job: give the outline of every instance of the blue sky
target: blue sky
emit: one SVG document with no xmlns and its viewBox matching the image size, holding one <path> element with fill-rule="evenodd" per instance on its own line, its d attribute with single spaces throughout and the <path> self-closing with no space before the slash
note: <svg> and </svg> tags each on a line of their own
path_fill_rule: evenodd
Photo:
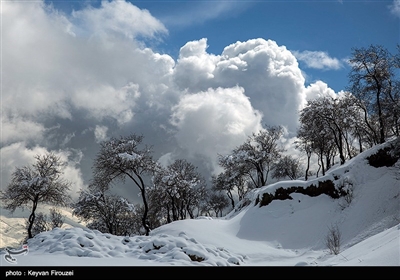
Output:
<svg viewBox="0 0 400 280">
<path fill-rule="evenodd" d="M 257 38 L 271 39 L 290 50 L 302 52 L 304 51 L 323 52 L 331 58 L 339 60 L 340 67 L 334 68 L 325 66 L 321 69 L 310 67 L 303 61 L 299 60 L 300 66 L 307 76 L 308 83 L 321 79 L 336 91 L 344 90 L 348 84 L 347 75 L 350 69 L 344 60 L 350 56 L 352 48 L 366 47 L 372 44 L 380 44 L 394 52 L 400 39 L 399 9 L 396 10 L 396 1 L 389 0 L 369 1 L 354 0 L 350 1 L 323 0 L 319 1 L 286 0 L 278 1 L 261 0 L 257 1 L 205 1 L 201 0 L 181 1 L 160 0 L 156 1 L 147 1 L 128 1 L 141 9 L 145 9 L 162 22 L 168 30 L 168 34 L 164 34 L 157 42 L 147 42 L 153 49 L 170 55 L 174 58 L 178 57 L 179 50 L 186 42 L 203 38 L 208 38 L 208 52 L 219 55 L 227 45 L 237 42 Z M 45 1 L 51 3 L 57 8 L 67 13 L 89 6 L 100 7 L 101 1 L 56 1 Z"/>
<path fill-rule="evenodd" d="M 394 53 L 399 39 L 400 0 L 389 1 L 132 1 L 13 1 L 1 1 L 2 60 L 0 149 L 1 153 L 1 186 L 5 186 L 14 167 L 32 162 L 35 155 L 53 150 L 68 162 L 67 176 L 74 186 L 74 193 L 87 186 L 91 178 L 92 166 L 101 141 L 133 133 L 144 135 L 145 143 L 154 147 L 154 159 L 164 164 L 183 158 L 194 164 L 207 178 L 221 171 L 216 161 L 218 154 L 226 154 L 245 141 L 248 136 L 268 125 L 279 125 L 285 128 L 282 144 L 289 154 L 296 155 L 300 154 L 294 147 L 300 111 L 310 99 L 323 95 L 339 93 L 347 87 L 350 68 L 346 61 L 351 55 L 351 49 L 379 43 Z"/>
</svg>

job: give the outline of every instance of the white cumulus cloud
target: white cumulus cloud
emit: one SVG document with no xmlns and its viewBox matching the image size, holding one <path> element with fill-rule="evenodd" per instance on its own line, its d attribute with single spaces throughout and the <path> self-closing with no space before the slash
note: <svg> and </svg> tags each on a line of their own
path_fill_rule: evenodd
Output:
<svg viewBox="0 0 400 280">
<path fill-rule="evenodd" d="M 206 37 L 196 41 L 192 41 L 185 44 L 180 50 L 179 58 L 174 71 L 174 80 L 178 87 L 182 90 L 188 89 L 193 90 L 204 90 L 211 85 L 211 81 L 214 77 L 213 73 L 220 58 L 212 54 L 208 54 L 206 50 L 208 46 Z"/>
<path fill-rule="evenodd" d="M 237 87 L 232 88 L 222 88 L 212 89 L 192 94 L 185 95 L 173 109 L 171 121 L 178 129 L 176 136 L 178 143 L 190 153 L 193 155 L 204 155 L 216 162 L 217 153 L 227 153 L 237 145 L 240 145 L 251 133 L 261 129 L 261 124 L 262 114 L 253 108 L 247 96 L 245 96 L 243 88 Z"/>
<path fill-rule="evenodd" d="M 237 42 L 225 47 L 221 55 L 207 54 L 207 40 L 204 38 L 197 41 L 189 42 L 181 48 L 181 52 L 175 68 L 174 81 L 180 90 L 187 90 L 191 92 L 205 91 L 209 88 L 231 88 L 237 86 L 242 87 L 249 98 L 252 106 L 263 114 L 265 123 L 272 125 L 284 124 L 293 133 L 297 126 L 298 116 L 297 112 L 304 100 L 303 90 L 305 81 L 295 57 L 283 46 L 278 46 L 273 40 L 254 39 L 243 42 Z"/>
<path fill-rule="evenodd" d="M 312 68 L 326 70 L 337 70 L 343 67 L 342 63 L 339 59 L 330 57 L 328 53 L 321 51 L 292 51 L 292 52 L 298 60 L 304 62 L 305 64 L 308 68 Z"/>
<path fill-rule="evenodd" d="M 85 25 L 81 26 L 74 25 L 73 19 L 46 7 L 44 3 L 39 1 L 29 2 L 12 1 L 3 3 L 7 11 L 3 16 L 3 58 L 2 65 L 4 73 L 3 80 L 3 105 L 6 109 L 20 115 L 37 115 L 45 111 L 62 118 L 72 118 L 71 105 L 89 111 L 97 117 L 112 115 L 123 122 L 133 115 L 129 110 L 138 95 L 138 84 L 144 82 L 149 85 L 156 68 L 160 79 L 169 73 L 174 64 L 173 60 L 168 56 L 157 54 L 148 49 L 140 48 L 141 43 L 124 37 L 95 39 L 90 36 L 97 32 L 91 29 L 86 29 L 88 36 L 73 36 L 65 29 L 89 28 Z M 121 33 L 153 34 L 158 25 L 149 23 L 158 22 L 146 11 L 142 11 L 131 4 L 124 1 L 104 2 L 100 8 L 88 8 L 78 12 L 73 16 L 101 25 L 111 26 Z M 128 24 L 130 18 L 134 18 L 138 23 Z M 114 23 L 110 22 L 113 18 L 118 22 Z M 106 34 L 111 33 L 104 27 Z M 126 24 L 118 24 L 122 20 Z"/>
<path fill-rule="evenodd" d="M 148 37 L 155 37 L 156 34 L 168 32 L 164 25 L 150 14 L 148 10 L 142 10 L 128 2 L 124 1 L 101 1 L 101 7 L 97 8 L 88 7 L 82 10 L 72 12 L 72 21 L 76 23 L 76 33 L 88 33 L 94 36 L 111 36 L 121 35 L 131 39 L 133 39 L 140 35 Z"/>
<path fill-rule="evenodd" d="M 329 87 L 325 82 L 321 81 L 317 81 L 314 83 L 309 85 L 305 90 L 306 100 L 309 101 L 322 97 L 329 96 L 334 97 L 337 95 L 336 94 L 333 89 L 329 88 Z"/>
</svg>

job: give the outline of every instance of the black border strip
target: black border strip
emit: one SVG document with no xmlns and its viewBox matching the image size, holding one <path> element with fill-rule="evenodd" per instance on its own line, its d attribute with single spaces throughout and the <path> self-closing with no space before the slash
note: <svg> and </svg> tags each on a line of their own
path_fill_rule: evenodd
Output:
<svg viewBox="0 0 400 280">
<path fill-rule="evenodd" d="M 312 267 L 308 266 L 300 267 L 292 267 L 280 266 L 276 267 L 244 266 L 220 267 L 198 266 L 109 266 L 78 266 L 74 267 L 64 266 L 50 266 L 46 267 L 38 266 L 31 267 L 19 266 L 0 266 L 0 270 L 1 279 L 33 278 L 58 279 L 145 279 L 221 279 L 327 279 L 344 279 L 348 278 L 355 279 L 398 279 L 400 267 L 384 267 L 380 266 L 368 267 L 333 267 L 329 266 L 323 267 Z M 58 272 L 65 272 L 66 276 L 51 276 L 52 269 Z M 47 275 L 38 275 L 40 274 L 49 274 Z"/>
</svg>

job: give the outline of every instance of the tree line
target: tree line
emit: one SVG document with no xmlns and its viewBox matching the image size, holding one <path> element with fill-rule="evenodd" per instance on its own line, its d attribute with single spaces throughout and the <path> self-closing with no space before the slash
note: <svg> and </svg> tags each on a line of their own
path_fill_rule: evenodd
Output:
<svg viewBox="0 0 400 280">
<path fill-rule="evenodd" d="M 400 81 L 399 77 L 400 61 L 400 50 L 399 45 L 397 54 L 393 55 L 386 49 L 378 45 L 372 45 L 368 48 L 353 49 L 352 58 L 348 61 L 352 66 L 349 76 L 350 85 L 344 93 L 335 97 L 323 96 L 310 101 L 300 113 L 300 126 L 297 135 L 299 139 L 296 146 L 306 153 L 308 160 L 307 171 L 309 167 L 309 160 L 312 153 L 318 155 L 318 162 L 323 175 L 331 167 L 335 156 L 339 156 L 341 165 L 368 147 L 383 143 L 390 137 L 398 137 L 400 133 Z"/>
<path fill-rule="evenodd" d="M 211 187 L 207 187 L 207 182 L 194 165 L 183 159 L 178 159 L 164 167 L 152 158 L 153 148 L 143 143 L 143 135 L 133 134 L 103 141 L 94 161 L 92 179 L 87 190 L 81 190 L 78 201 L 70 203 L 69 195 L 70 183 L 61 177 L 64 163 L 53 153 L 35 157 L 36 161 L 32 166 L 18 167 L 12 174 L 11 181 L 5 190 L 1 191 L 1 198 L 5 208 L 11 211 L 31 203 L 31 213 L 27 222 L 28 238 L 32 238 L 39 227 L 38 223 L 43 221 L 43 215 L 38 215 L 38 220 L 35 213 L 38 203 L 46 203 L 58 206 L 71 206 L 75 215 L 86 221 L 89 228 L 95 229 L 117 235 L 149 234 L 152 229 L 173 221 L 197 217 L 201 215 L 222 216 L 224 210 L 230 208 L 234 209 L 236 202 L 242 200 L 250 190 L 267 185 L 270 179 L 308 179 L 310 175 L 310 160 L 313 155 L 317 156 L 319 168 L 316 175 L 321 171 L 323 176 L 332 166 L 336 156 L 342 164 L 364 150 L 381 143 L 392 137 L 398 137 L 400 133 L 400 52 L 394 55 L 378 44 L 369 47 L 354 49 L 350 60 L 351 68 L 349 75 L 350 84 L 346 91 L 336 96 L 322 96 L 310 101 L 299 113 L 300 123 L 297 133 L 296 148 L 303 152 L 308 160 L 304 169 L 299 159 L 285 153 L 279 141 L 284 131 L 281 126 L 268 126 L 248 137 L 245 142 L 226 155 L 218 155 L 218 163 L 223 171 L 211 177 Z M 139 190 L 142 203 L 134 205 L 124 198 L 111 193 L 111 188 L 118 183 L 127 181 Z M 60 216 L 53 210 L 52 214 L 54 226 L 60 225 Z"/>
</svg>

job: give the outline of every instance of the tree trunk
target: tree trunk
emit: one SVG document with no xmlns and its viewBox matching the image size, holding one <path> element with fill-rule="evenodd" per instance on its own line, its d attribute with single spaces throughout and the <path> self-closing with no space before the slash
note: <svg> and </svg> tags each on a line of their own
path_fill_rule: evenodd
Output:
<svg viewBox="0 0 400 280">
<path fill-rule="evenodd" d="M 194 215 L 189 206 L 189 204 L 186 205 L 186 210 L 189 215 L 191 219 L 194 219 Z"/>
<path fill-rule="evenodd" d="M 227 195 L 231 202 L 232 208 L 233 210 L 235 207 L 235 203 L 233 197 L 233 196 L 230 190 L 228 190 L 227 193 Z"/>
<path fill-rule="evenodd" d="M 376 99 L 377 97 L 378 114 L 380 129 L 380 144 L 384 143 L 385 141 L 385 133 L 383 117 L 382 112 L 380 101 L 380 92 L 381 90 L 379 86 L 378 87 L 377 94 Z"/>
<path fill-rule="evenodd" d="M 142 224 L 145 230 L 145 235 L 148 236 L 149 236 L 150 229 L 147 219 L 149 209 L 146 196 L 145 187 L 143 180 L 139 175 L 138 177 L 140 181 L 141 185 L 140 189 L 143 202 L 144 206 L 144 211 L 142 219 Z"/>
<path fill-rule="evenodd" d="M 329 151 L 325 156 L 326 160 L 326 166 L 325 170 L 329 170 L 331 167 L 331 159 Z"/>
<path fill-rule="evenodd" d="M 361 136 L 358 137 L 359 141 L 359 153 L 362 153 L 363 152 L 362 141 Z"/>
<path fill-rule="evenodd" d="M 372 133 L 373 140 L 374 144 L 378 144 L 376 132 L 372 127 L 368 120 L 368 112 L 366 108 L 364 106 L 360 105 L 360 108 L 363 110 L 364 114 L 364 120 L 367 125 L 367 126 Z"/>
<path fill-rule="evenodd" d="M 311 154 L 307 154 L 307 166 L 305 176 L 305 181 L 309 180 L 308 179 L 308 175 L 310 164 L 310 160 Z"/>
<path fill-rule="evenodd" d="M 321 153 L 320 159 L 322 170 L 322 176 L 325 176 L 325 171 L 323 159 L 323 154 Z"/>
<path fill-rule="evenodd" d="M 316 173 L 316 177 L 318 178 L 319 174 L 319 172 L 321 168 L 320 160 L 318 158 L 318 162 L 317 160 L 319 168 L 318 169 Z"/>
<path fill-rule="evenodd" d="M 35 211 L 37 207 L 38 201 L 38 197 L 36 196 L 33 202 L 33 205 L 31 213 L 28 219 L 29 224 L 28 227 L 27 232 L 28 230 L 28 239 L 33 238 L 32 232 L 32 228 L 34 223 L 35 217 Z"/>
<path fill-rule="evenodd" d="M 166 208 L 167 206 L 167 223 L 171 223 L 171 219 L 169 207 L 167 204 Z"/>
<path fill-rule="evenodd" d="M 338 148 L 341 165 L 342 165 L 345 163 L 345 159 L 343 149 L 343 135 L 342 131 L 336 123 L 335 124 L 336 128 L 338 129 L 338 133 L 336 134 L 332 128 L 332 130 L 334 137 L 335 143 L 337 147 Z"/>
<path fill-rule="evenodd" d="M 352 158 L 350 145 L 348 140 L 348 136 L 346 137 L 344 137 L 346 145 L 347 151 L 347 153 L 350 160 Z"/>
<path fill-rule="evenodd" d="M 343 139 L 342 134 L 343 133 L 339 132 L 339 153 L 341 164 L 342 166 L 345 162 L 345 158 L 343 150 Z"/>
<path fill-rule="evenodd" d="M 145 187 L 144 181 L 140 175 L 135 173 L 136 177 L 140 180 L 140 185 L 139 183 L 132 175 L 127 172 L 123 171 L 123 173 L 133 180 L 134 182 L 140 190 L 144 207 L 144 212 L 142 218 L 142 224 L 144 228 L 147 236 L 149 235 L 150 229 L 147 219 L 149 209 L 146 196 Z"/>
<path fill-rule="evenodd" d="M 172 214 L 172 220 L 174 221 L 178 220 L 177 208 L 176 205 L 175 200 L 173 196 L 174 195 L 170 195 L 171 199 L 171 203 L 172 209 L 171 208 Z"/>
</svg>

